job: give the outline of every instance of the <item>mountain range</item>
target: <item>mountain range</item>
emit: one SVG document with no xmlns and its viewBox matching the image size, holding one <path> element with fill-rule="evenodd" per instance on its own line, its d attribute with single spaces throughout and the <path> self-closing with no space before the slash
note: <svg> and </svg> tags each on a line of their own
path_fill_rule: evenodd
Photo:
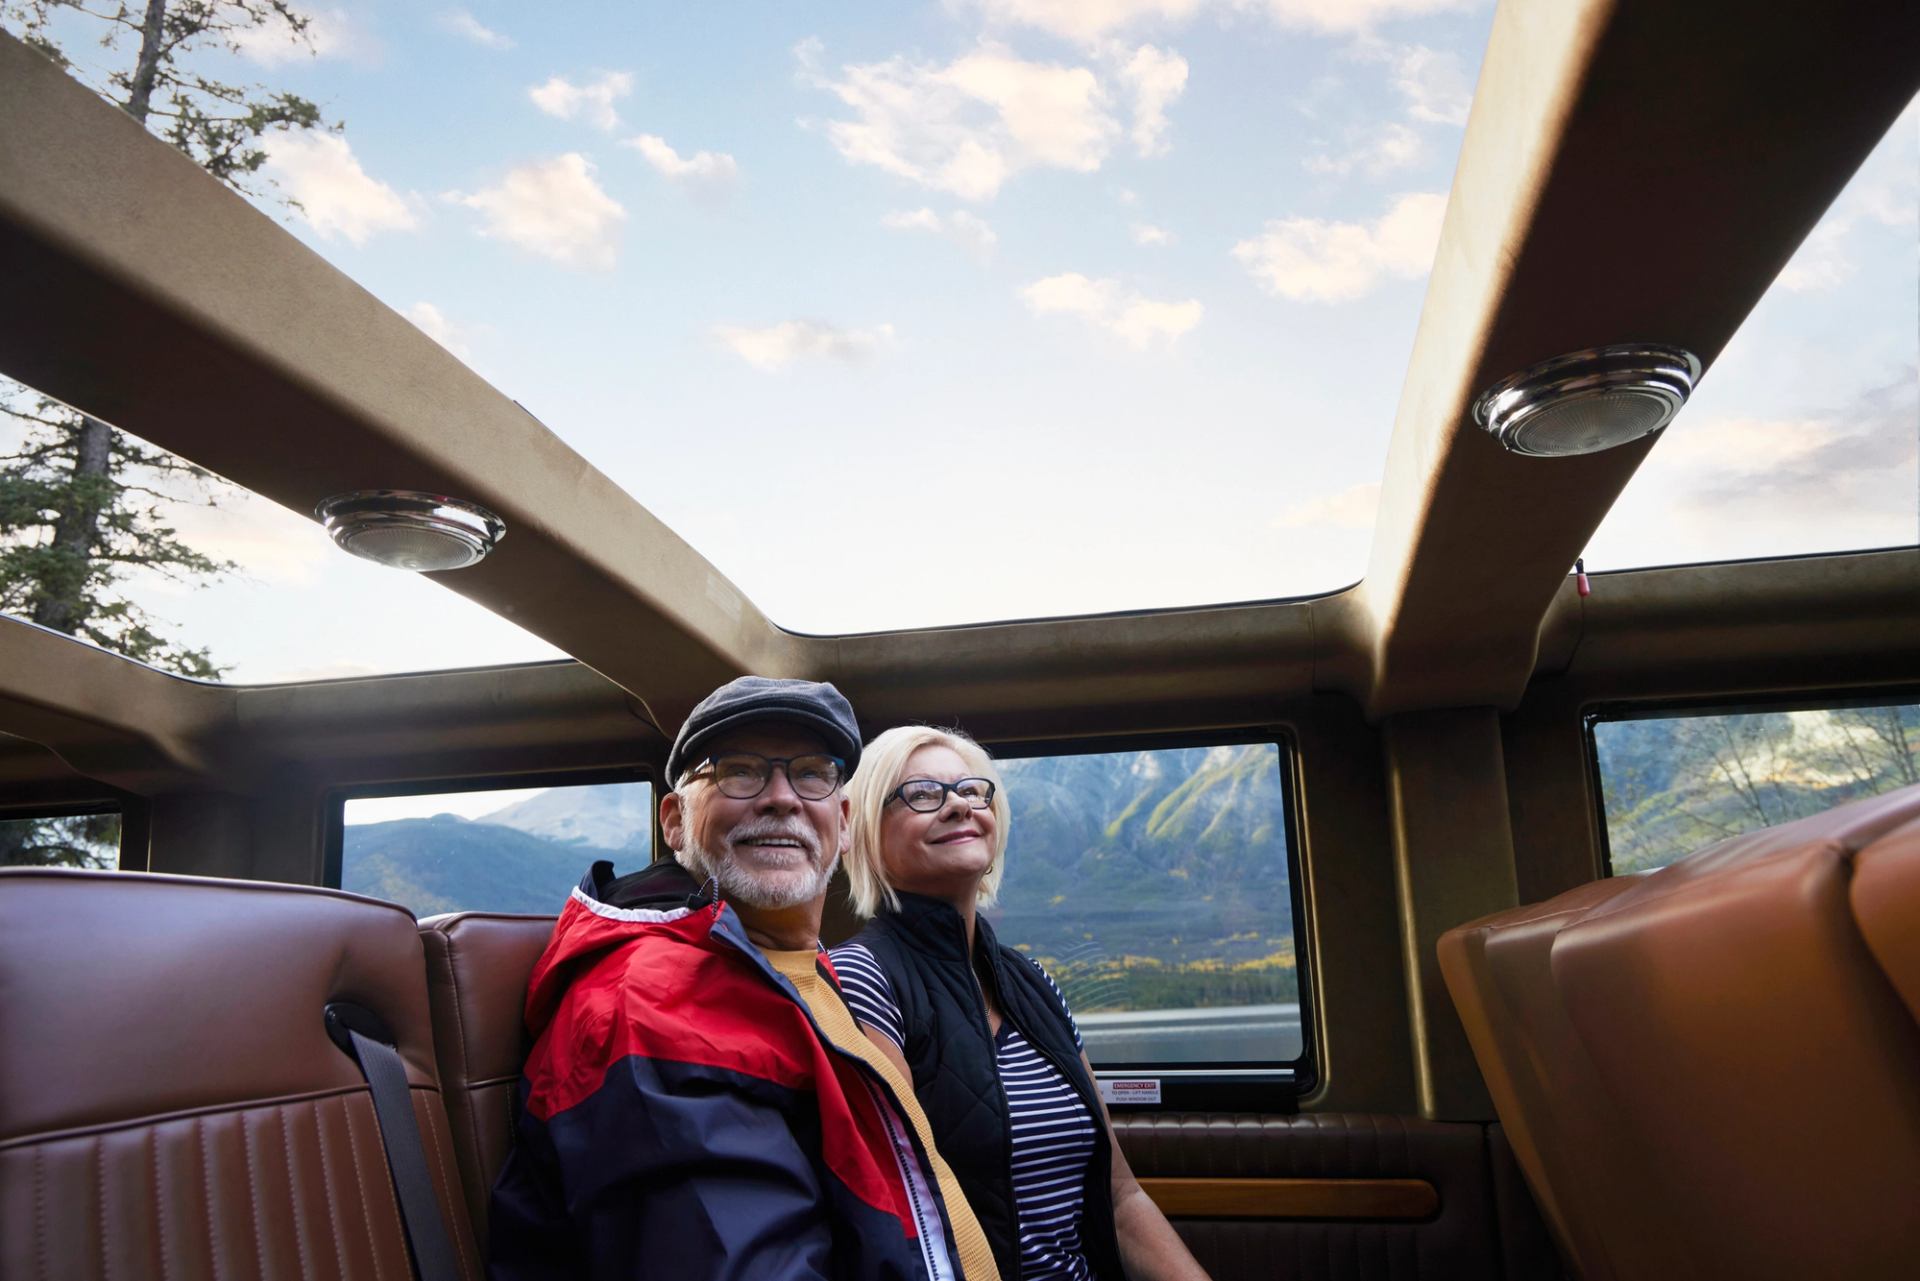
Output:
<svg viewBox="0 0 1920 1281">
<path fill-rule="evenodd" d="M 1236 965 L 1292 949 L 1284 787 L 1275 746 L 1263 743 L 999 761 L 1012 814 L 1000 904 L 991 915 L 1002 938 L 1044 957 L 1139 958 L 1175 965 L 1204 960 Z M 592 860 L 609 857 L 622 872 L 644 865 L 650 852 L 651 791 L 642 783 L 555 788 L 470 821 L 449 815 L 348 826 L 343 837 L 343 888 L 404 903 L 419 914 L 466 909 L 554 913 Z"/>
</svg>

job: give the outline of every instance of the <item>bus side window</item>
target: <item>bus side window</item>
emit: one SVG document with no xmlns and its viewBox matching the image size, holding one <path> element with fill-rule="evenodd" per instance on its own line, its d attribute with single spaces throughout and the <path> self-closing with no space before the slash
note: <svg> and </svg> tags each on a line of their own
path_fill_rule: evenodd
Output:
<svg viewBox="0 0 1920 1281">
<path fill-rule="evenodd" d="M 1617 874 L 1655 869 L 1727 837 L 1816 814 L 1847 801 L 1920 782 L 1920 704 L 1697 711 L 1668 715 L 1601 712 L 1591 722 L 1592 749 L 1600 780 L 1610 872 Z"/>
<path fill-rule="evenodd" d="M 1300 1064 L 1307 1050 L 1302 1018 L 1303 960 L 1296 946 L 1295 848 L 1288 782 L 1290 762 L 1278 742 L 1260 740 L 998 759 L 1011 809 L 1007 870 L 990 918 L 1001 940 L 1037 960 L 1059 985 L 1080 1027 L 1089 1059 L 1101 1069 L 1286 1068 Z"/>
<path fill-rule="evenodd" d="M 69 867 L 117 871 L 120 865 L 122 816 L 118 809 L 97 807 L 78 811 L 69 810 L 35 813 L 0 811 L 0 867 Z"/>
<path fill-rule="evenodd" d="M 593 861 L 611 859 L 622 874 L 645 867 L 652 855 L 653 795 L 650 783 L 630 779 L 556 786 L 500 788 L 347 797 L 341 805 L 336 883 L 341 889 L 403 904 L 419 916 L 460 910 L 556 915 Z"/>
</svg>

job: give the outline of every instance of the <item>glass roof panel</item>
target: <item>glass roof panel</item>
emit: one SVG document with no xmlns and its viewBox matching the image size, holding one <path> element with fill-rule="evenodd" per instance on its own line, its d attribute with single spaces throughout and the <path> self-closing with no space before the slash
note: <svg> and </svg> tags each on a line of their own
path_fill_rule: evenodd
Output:
<svg viewBox="0 0 1920 1281">
<path fill-rule="evenodd" d="M 128 496 L 127 507 L 153 510 L 142 527 L 165 530 L 201 556 L 233 566 L 225 573 L 131 565 L 97 592 L 96 608 L 80 624 L 88 639 L 171 670 L 193 672 L 167 654 L 199 649 L 224 682 L 243 684 L 287 682 L 565 658 L 559 650 L 486 609 L 421 576 L 384 568 L 336 550 L 318 523 L 218 478 L 197 479 L 163 467 L 131 466 L 116 470 L 120 483 L 138 488 Z M 0 560 L 0 609 L 28 619 L 36 613 L 24 579 Z M 68 410 L 38 407 L 38 396 L 0 378 L 0 404 L 60 418 Z M 30 439 L 30 424 L 0 416 L 0 458 L 17 454 Z M 50 541 L 44 526 L 0 536 L 0 559 L 11 548 Z M 160 652 L 142 654 L 127 622 L 149 626 Z M 175 464 L 180 461 L 135 438 L 120 435 L 125 446 Z M 71 462 L 61 457 L 38 476 L 56 475 Z M 143 613 L 142 619 L 118 617 L 127 605 Z M 126 539 L 115 539 L 115 555 L 128 555 Z"/>
<path fill-rule="evenodd" d="M 309 96 L 344 132 L 274 135 L 265 172 L 297 206 L 260 201 L 296 234 L 530 410 L 691 542 L 780 625 L 826 633 L 1276 597 L 1339 590 L 1362 574 L 1387 442 L 1492 10 L 1489 0 L 1376 0 L 1363 4 L 1045 4 L 1014 0 L 800 9 L 784 5 L 570 6 L 564 21 L 517 5 L 418 8 L 366 2 L 311 8 L 310 55 L 280 34 L 207 59 L 223 75 Z M 390 608 L 484 612 L 341 559 L 314 561 L 265 535 L 241 557 L 248 580 L 184 596 L 146 587 L 161 613 L 232 657 L 233 675 L 465 664 L 526 649 L 516 628 L 469 619 L 455 630 L 474 643 L 438 651 L 424 615 L 381 640 L 354 622 Z M 110 60 L 72 14 L 55 30 L 84 74 L 103 84 Z M 329 637 L 308 659 L 289 635 L 240 634 L 272 619 Z"/>
<path fill-rule="evenodd" d="M 1589 570 L 1616 569 L 1844 551 L 1920 543 L 1920 254 L 1916 253 L 1916 218 L 1920 211 L 1920 100 L 1916 100 L 1879 144 L 1754 309 L 1595 533 L 1586 556 Z"/>
</svg>

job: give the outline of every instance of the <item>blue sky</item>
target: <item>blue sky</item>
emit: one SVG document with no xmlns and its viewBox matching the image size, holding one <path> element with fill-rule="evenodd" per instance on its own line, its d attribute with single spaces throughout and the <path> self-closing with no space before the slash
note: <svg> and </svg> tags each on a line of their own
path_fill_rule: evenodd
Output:
<svg viewBox="0 0 1920 1281">
<path fill-rule="evenodd" d="M 313 54 L 277 37 L 255 42 L 221 69 L 314 97 L 345 133 L 278 143 L 269 171 L 303 211 L 262 205 L 305 242 L 454 351 L 680 532 L 782 626 L 828 632 L 1295 595 L 1345 587 L 1364 570 L 1376 487 L 1492 7 L 1474 0 L 963 0 L 915 5 L 568 5 L 564 24 L 521 4 L 448 8 L 373 2 L 314 8 Z M 1606 567 L 1914 541 L 1915 125 L 1911 110 L 1718 365 L 1594 542 L 1592 563 Z M 333 553 L 311 524 L 258 499 L 182 513 L 182 527 L 246 567 L 234 581 L 194 592 L 143 582 L 135 592 L 252 681 L 552 657 L 551 649 L 449 592 Z M 829 575 L 792 572 L 804 546 L 833 548 Z"/>
</svg>

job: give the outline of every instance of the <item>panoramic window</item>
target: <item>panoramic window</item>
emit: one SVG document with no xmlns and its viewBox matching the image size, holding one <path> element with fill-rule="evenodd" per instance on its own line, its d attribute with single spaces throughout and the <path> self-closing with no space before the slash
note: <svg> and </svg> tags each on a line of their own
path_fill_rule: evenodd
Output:
<svg viewBox="0 0 1920 1281">
<path fill-rule="evenodd" d="M 190 151 L 306 244 L 531 412 L 696 547 L 780 625 L 828 633 L 1278 597 L 1339 590 L 1363 574 L 1387 443 L 1494 8 L 1493 4 L 1127 5 L 882 4 L 766 7 L 745 24 L 727 7 L 579 4 L 563 23 L 511 6 L 483 13 L 345 1 L 309 9 L 303 32 L 272 19 L 176 49 L 171 27 L 165 57 L 240 93 L 208 118 L 260 120 L 261 135 Z M 766 551 L 763 529 L 740 514 L 738 462 L 769 459 L 790 492 L 820 496 L 808 513 L 820 545 L 862 548 L 864 571 L 825 593 Z M 918 539 L 874 534 L 923 527 L 932 486 L 959 471 L 966 538 L 982 572 L 965 595 L 898 590 L 917 573 Z M 103 12 L 59 7 L 37 37 L 60 47 L 77 77 L 123 107 L 141 40 Z M 337 572 L 267 550 L 251 561 L 216 537 L 188 544 L 242 563 L 260 585 L 254 616 L 366 620 L 378 606 L 341 610 L 309 593 Z M 286 668 L 325 671 L 336 661 L 387 671 L 495 660 L 378 653 L 459 630 L 420 625 Z M 232 639 L 212 653 L 235 680 L 281 679 L 273 642 Z M 144 599 L 164 621 L 189 600 L 156 583 Z"/>
<path fill-rule="evenodd" d="M 1915 100 L 1869 156 L 1703 377 L 1696 394 L 1652 450 L 1588 544 L 1587 566 L 1600 570 L 1849 551 L 1920 543 L 1920 255 L 1915 252 L 1916 218 L 1920 216 L 1920 100 Z"/>
<path fill-rule="evenodd" d="M 80 812 L 69 811 L 46 814 L 0 813 L 0 867 L 68 867 L 115 870 L 119 867 L 122 820 L 118 809 L 90 809 Z"/>
<path fill-rule="evenodd" d="M 1002 940 L 1037 960 L 1058 983 L 1075 1015 L 1090 1059 L 1100 1068 L 1289 1065 L 1303 1056 L 1300 961 L 1296 947 L 1287 762 L 1276 743 L 1256 742 L 998 760 L 1011 808 L 1010 842 L 999 904 L 988 914 Z"/>
<path fill-rule="evenodd" d="M 1728 837 L 1821 812 L 1843 802 L 1920 782 L 1920 704 L 1602 719 L 1591 726 L 1602 789 L 1611 872 L 1637 872 L 1663 866 Z"/>
<path fill-rule="evenodd" d="M 629 781 L 556 787 L 349 798 L 342 803 L 339 885 L 342 889 L 399 903 L 421 916 L 458 910 L 556 915 L 593 861 L 610 859 L 621 873 L 638 870 L 650 860 L 653 820 L 652 788 L 647 782 Z"/>
</svg>

